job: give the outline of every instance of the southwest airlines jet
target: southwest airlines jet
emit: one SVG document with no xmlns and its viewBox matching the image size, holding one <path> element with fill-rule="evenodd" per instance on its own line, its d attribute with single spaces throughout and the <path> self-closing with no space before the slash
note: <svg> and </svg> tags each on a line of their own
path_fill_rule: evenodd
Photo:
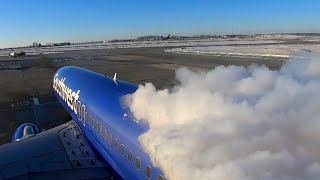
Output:
<svg viewBox="0 0 320 180">
<path fill-rule="evenodd" d="M 124 96 L 133 93 L 137 90 L 137 86 L 121 81 L 116 79 L 116 75 L 112 78 L 78 67 L 67 66 L 58 70 L 54 76 L 53 81 L 53 86 L 54 92 L 58 100 L 74 120 L 67 123 L 46 131 L 42 132 L 41 128 L 31 123 L 24 124 L 18 127 L 13 135 L 11 143 L 0 146 L 0 179 L 56 179 L 60 178 L 75 179 L 141 179 L 164 180 L 165 176 L 159 167 L 153 166 L 149 157 L 143 150 L 138 140 L 139 136 L 148 130 L 148 124 L 136 120 L 131 113 L 124 101 Z"/>
</svg>

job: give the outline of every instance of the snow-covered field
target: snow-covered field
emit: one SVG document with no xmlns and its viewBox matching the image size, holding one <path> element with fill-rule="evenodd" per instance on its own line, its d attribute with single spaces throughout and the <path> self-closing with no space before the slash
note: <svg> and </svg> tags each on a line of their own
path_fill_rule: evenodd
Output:
<svg viewBox="0 0 320 180">
<path fill-rule="evenodd" d="M 297 35 L 283 34 L 275 34 L 271 35 L 263 35 L 264 38 L 269 39 L 273 39 L 290 40 L 297 40 L 311 42 L 319 42 L 320 40 L 320 36 L 301 35 Z"/>
<path fill-rule="evenodd" d="M 131 42 L 125 42 L 109 43 L 87 44 L 82 44 L 65 46 L 53 47 L 39 47 L 37 48 L 31 47 L 15 49 L 16 48 L 4 49 L 0 50 L 0 56 L 7 56 L 11 52 L 16 52 L 25 51 L 29 55 L 34 55 L 42 53 L 45 54 L 59 53 L 63 53 L 64 51 L 79 50 L 102 49 L 126 48 L 131 48 L 154 47 L 164 47 L 187 46 L 199 46 L 222 45 L 232 45 L 255 44 L 262 44 L 281 43 L 281 41 L 267 40 L 254 40 L 251 39 L 247 40 L 195 40 L 173 41 L 165 41 Z"/>
<path fill-rule="evenodd" d="M 304 57 L 310 53 L 310 52 L 315 53 L 320 53 L 320 45 L 305 45 L 307 44 L 302 45 L 298 45 L 294 44 L 288 45 L 279 44 L 277 45 L 244 45 L 238 46 L 234 45 L 230 46 L 204 46 L 206 47 L 198 46 L 179 48 L 167 49 L 166 52 L 179 53 L 189 54 L 204 55 L 222 56 L 241 57 L 248 57 L 257 58 L 255 57 L 264 58 L 278 58 L 279 60 L 286 59 L 293 57 Z"/>
</svg>

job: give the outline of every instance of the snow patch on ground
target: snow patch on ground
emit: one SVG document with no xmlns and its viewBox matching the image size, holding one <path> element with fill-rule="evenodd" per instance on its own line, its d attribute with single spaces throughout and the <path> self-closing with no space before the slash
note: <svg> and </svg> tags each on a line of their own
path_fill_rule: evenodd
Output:
<svg viewBox="0 0 320 180">
<path fill-rule="evenodd" d="M 256 57 L 263 58 L 279 58 L 279 60 L 287 59 L 291 57 L 295 57 L 302 58 L 306 56 L 311 52 L 316 53 L 320 53 L 320 45 L 293 45 L 295 44 L 289 45 L 278 44 L 274 45 L 243 45 L 221 46 L 206 46 L 202 47 L 202 46 L 187 47 L 168 49 L 164 51 L 168 52 L 185 54 L 206 55 L 220 56 L 241 57 L 247 57 L 258 58 Z"/>
</svg>

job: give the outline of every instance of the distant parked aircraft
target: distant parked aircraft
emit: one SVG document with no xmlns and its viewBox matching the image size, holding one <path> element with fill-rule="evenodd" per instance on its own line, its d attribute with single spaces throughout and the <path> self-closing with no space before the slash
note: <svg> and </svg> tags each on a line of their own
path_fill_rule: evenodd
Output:
<svg viewBox="0 0 320 180">
<path fill-rule="evenodd" d="M 170 33 L 167 37 L 163 37 L 162 35 L 162 40 L 169 40 L 170 38 Z"/>
</svg>

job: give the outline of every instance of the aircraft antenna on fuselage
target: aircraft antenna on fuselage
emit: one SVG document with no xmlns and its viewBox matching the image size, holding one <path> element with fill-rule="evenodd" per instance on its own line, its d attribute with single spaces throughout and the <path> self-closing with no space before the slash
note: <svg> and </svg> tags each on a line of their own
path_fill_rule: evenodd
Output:
<svg viewBox="0 0 320 180">
<path fill-rule="evenodd" d="M 115 72 L 113 79 L 113 81 L 116 82 L 114 83 L 118 85 L 116 81 L 117 72 L 116 74 Z"/>
</svg>

